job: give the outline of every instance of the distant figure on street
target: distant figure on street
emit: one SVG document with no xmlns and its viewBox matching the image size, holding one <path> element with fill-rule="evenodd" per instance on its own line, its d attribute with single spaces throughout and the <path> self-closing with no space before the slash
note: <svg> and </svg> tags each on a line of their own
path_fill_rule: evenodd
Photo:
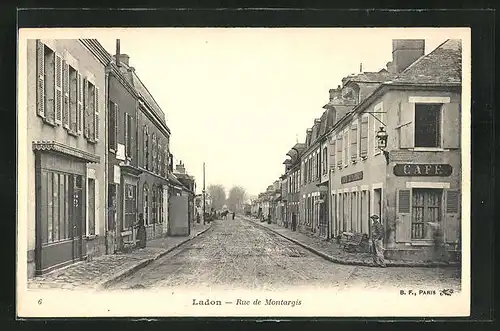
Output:
<svg viewBox="0 0 500 331">
<path fill-rule="evenodd" d="M 136 226 L 137 230 L 137 233 L 136 238 L 138 241 L 137 248 L 142 249 L 146 247 L 146 238 L 147 238 L 145 225 L 144 224 L 144 220 L 143 215 L 141 212 L 139 215 L 139 219 Z"/>
<path fill-rule="evenodd" d="M 441 226 L 441 224 L 437 222 L 428 222 L 428 225 L 431 226 L 432 230 L 434 249 L 434 260 L 437 261 L 442 262 L 446 262 L 448 259 L 447 254 L 444 243 L 444 237 L 443 232 Z"/>
<path fill-rule="evenodd" d="M 297 218 L 295 213 L 292 213 L 291 229 L 292 231 L 296 231 L 297 221 L 296 217 Z"/>
<path fill-rule="evenodd" d="M 384 235 L 383 227 L 381 223 L 378 215 L 373 215 L 369 217 L 372 219 L 372 232 L 373 260 L 376 265 L 382 267 L 386 267 L 385 262 L 383 250 L 383 244 L 382 242 Z"/>
<path fill-rule="evenodd" d="M 269 212 L 267 218 L 267 223 L 270 224 L 271 224 L 271 215 Z"/>
<path fill-rule="evenodd" d="M 235 218 L 235 213 L 233 210 L 232 215 L 232 220 L 236 219 Z"/>
</svg>

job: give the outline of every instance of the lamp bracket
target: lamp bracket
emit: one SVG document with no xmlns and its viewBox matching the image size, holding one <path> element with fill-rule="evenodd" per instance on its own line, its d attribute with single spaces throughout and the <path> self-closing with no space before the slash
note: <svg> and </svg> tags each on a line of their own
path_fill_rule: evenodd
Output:
<svg viewBox="0 0 500 331">
<path fill-rule="evenodd" d="M 365 112 L 363 113 L 367 113 L 369 114 L 373 117 L 384 126 L 388 126 L 379 119 L 375 116 L 372 114 L 377 114 L 382 113 L 380 114 L 386 113 L 388 112 Z"/>
</svg>

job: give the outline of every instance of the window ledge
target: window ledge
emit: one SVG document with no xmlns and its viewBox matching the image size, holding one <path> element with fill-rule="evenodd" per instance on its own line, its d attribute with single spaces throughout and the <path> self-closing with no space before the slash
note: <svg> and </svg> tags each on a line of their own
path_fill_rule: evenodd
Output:
<svg viewBox="0 0 500 331">
<path fill-rule="evenodd" d="M 423 246 L 421 247 L 428 246 L 433 246 L 434 243 L 433 242 L 430 238 L 429 240 L 423 240 L 411 242 L 411 246 Z"/>
<path fill-rule="evenodd" d="M 409 150 L 416 151 L 433 152 L 440 152 L 449 151 L 449 149 L 440 148 L 438 147 L 435 148 L 431 147 L 416 147 L 412 149 Z"/>
<path fill-rule="evenodd" d="M 78 133 L 73 131 L 69 129 L 67 129 L 68 134 L 74 137 L 78 137 Z"/>
<path fill-rule="evenodd" d="M 95 234 L 93 235 L 87 235 L 83 238 L 86 239 L 84 240 L 91 241 L 97 238 L 99 236 Z"/>
<path fill-rule="evenodd" d="M 43 119 L 44 123 L 49 125 L 53 127 L 56 127 L 57 125 L 54 121 L 50 120 L 48 120 L 45 116 Z"/>
</svg>

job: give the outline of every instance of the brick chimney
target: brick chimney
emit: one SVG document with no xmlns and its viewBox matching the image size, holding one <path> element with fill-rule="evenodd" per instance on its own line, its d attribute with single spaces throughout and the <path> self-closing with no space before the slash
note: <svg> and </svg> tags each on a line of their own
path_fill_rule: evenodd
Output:
<svg viewBox="0 0 500 331">
<path fill-rule="evenodd" d="M 393 56 L 392 64 L 388 65 L 389 72 L 394 73 L 400 73 L 419 58 L 424 55 L 425 51 L 425 39 L 395 39 L 392 42 L 393 48 L 392 52 Z"/>
<path fill-rule="evenodd" d="M 115 61 L 118 63 L 122 63 L 126 65 L 127 66 L 129 66 L 129 57 L 130 59 L 129 55 L 125 54 L 119 54 L 118 59 Z M 115 55 L 115 59 L 117 58 Z"/>
<path fill-rule="evenodd" d="M 185 174 L 186 170 L 185 172 L 185 169 L 184 165 L 181 160 L 176 166 L 176 172 L 181 174 Z"/>
</svg>

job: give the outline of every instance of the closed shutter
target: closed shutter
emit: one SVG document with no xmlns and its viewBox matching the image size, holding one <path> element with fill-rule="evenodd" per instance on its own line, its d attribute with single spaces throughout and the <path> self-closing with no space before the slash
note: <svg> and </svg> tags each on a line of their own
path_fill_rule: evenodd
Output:
<svg viewBox="0 0 500 331">
<path fill-rule="evenodd" d="M 62 96 L 62 60 L 61 55 L 55 54 L 55 68 L 54 72 L 55 78 L 54 77 L 55 85 L 55 89 L 54 96 L 55 100 L 54 104 L 55 110 L 55 123 L 60 125 L 62 121 L 62 101 L 63 103 Z"/>
<path fill-rule="evenodd" d="M 358 135 L 357 122 L 353 122 L 351 126 L 351 137 L 350 135 L 351 141 L 351 160 L 355 161 L 356 160 L 358 156 L 357 154 L 358 144 L 357 146 Z"/>
<path fill-rule="evenodd" d="M 45 58 L 45 47 L 43 43 L 39 40 L 36 41 L 37 55 L 37 68 L 36 66 L 37 74 L 37 115 L 43 118 L 45 117 L 45 62 L 44 64 Z"/>
<path fill-rule="evenodd" d="M 83 113 L 83 94 L 84 96 L 83 89 L 83 79 L 82 75 L 78 71 L 77 76 L 77 133 L 80 134 L 82 133 Z"/>
<path fill-rule="evenodd" d="M 96 86 L 94 89 L 94 137 L 94 141 L 98 142 L 100 133 L 99 124 L 99 113 L 100 109 L 99 104 L 99 88 Z"/>
<path fill-rule="evenodd" d="M 343 164 L 343 159 L 342 155 L 343 151 L 342 142 L 343 142 L 343 138 L 342 134 L 339 134 L 337 137 L 337 155 L 338 153 L 337 165 L 340 169 L 341 168 Z"/>
<path fill-rule="evenodd" d="M 369 122 L 368 116 L 362 116 L 361 120 L 360 137 L 360 157 L 364 158 L 367 157 L 368 153 L 368 120 Z"/>
<path fill-rule="evenodd" d="M 84 109 L 83 116 L 83 129 L 84 137 L 87 139 L 91 138 L 90 137 L 89 113 L 90 109 L 89 105 L 88 86 L 88 82 L 86 78 L 84 78 L 83 81 L 82 91 L 83 93 L 83 111 Z"/>
<path fill-rule="evenodd" d="M 113 136 L 114 142 L 113 147 L 116 152 L 118 148 L 117 146 L 118 142 L 117 143 L 118 135 L 118 122 L 119 112 L 119 108 L 118 104 L 114 103 L 113 102 L 114 116 L 113 124 L 114 126 L 114 133 L 113 131 L 114 138 Z"/>
<path fill-rule="evenodd" d="M 442 130 L 443 144 L 443 148 L 455 149 L 460 147 L 460 123 L 461 109 L 460 104 L 456 103 L 448 103 L 444 104 L 443 103 L 442 114 L 443 121 L 442 119 L 443 126 Z"/>
<path fill-rule="evenodd" d="M 344 144 L 344 157 L 343 155 L 344 166 L 347 166 L 349 163 L 349 129 L 346 129 L 344 132 L 344 140 L 343 138 Z"/>
<path fill-rule="evenodd" d="M 415 107 L 415 103 L 402 102 L 401 105 L 401 111 L 400 116 L 401 120 L 400 127 L 400 148 L 414 148 L 414 123 L 415 113 L 414 115 Z"/>
<path fill-rule="evenodd" d="M 125 121 L 124 122 L 125 142 L 125 153 L 126 157 L 129 157 L 129 142 L 128 144 L 129 135 L 128 128 L 129 128 L 128 124 L 129 120 L 129 117 L 127 113 L 124 113 L 125 116 L 124 117 Z"/>
<path fill-rule="evenodd" d="M 332 139 L 332 140 L 330 148 L 330 163 L 332 171 L 335 171 L 336 161 L 336 143 L 335 139 Z"/>
<path fill-rule="evenodd" d="M 70 99 L 69 78 L 69 64 L 64 61 L 63 60 L 62 75 L 63 81 L 62 88 L 64 97 L 63 108 L 62 120 L 64 128 L 69 129 L 70 127 L 70 103 L 69 97 Z"/>
<path fill-rule="evenodd" d="M 460 237 L 460 219 L 459 215 L 460 211 L 460 194 L 458 190 L 453 190 L 449 189 L 445 191 L 444 217 L 445 215 L 444 224 L 444 231 L 445 241 L 448 243 L 457 243 Z"/>
<path fill-rule="evenodd" d="M 397 190 L 396 201 L 396 242 L 409 242 L 411 237 L 411 208 L 412 194 L 411 189 L 401 189 Z"/>
<path fill-rule="evenodd" d="M 162 163 L 162 159 L 161 157 L 162 153 L 162 149 L 161 142 L 159 142 L 158 145 L 158 153 L 157 151 L 158 157 L 158 172 L 159 174 L 163 174 Z"/>
</svg>

